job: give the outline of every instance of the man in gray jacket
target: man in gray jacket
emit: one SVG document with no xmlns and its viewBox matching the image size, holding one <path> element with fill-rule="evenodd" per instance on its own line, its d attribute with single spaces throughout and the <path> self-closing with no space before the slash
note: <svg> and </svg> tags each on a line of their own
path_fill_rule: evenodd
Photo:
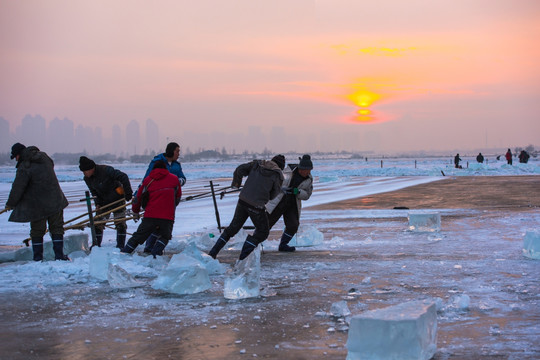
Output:
<svg viewBox="0 0 540 360">
<path fill-rule="evenodd" d="M 33 256 L 34 261 L 43 261 L 43 237 L 46 233 L 48 224 L 56 260 L 70 260 L 63 254 L 63 236 L 64 232 L 63 209 L 68 206 L 68 202 L 61 189 L 54 170 L 54 164 L 52 160 L 46 153 L 41 151 L 35 146 L 26 147 L 18 142 L 12 146 L 11 159 L 17 159 L 16 174 L 5 208 L 14 209 L 8 221 L 17 222 L 30 222 L 30 234 L 32 242 Z"/>
<path fill-rule="evenodd" d="M 269 224 L 265 206 L 268 201 L 274 198 L 280 193 L 283 180 L 283 175 L 282 171 L 285 165 L 285 157 L 282 155 L 276 155 L 271 161 L 261 160 L 255 160 L 249 163 L 243 164 L 237 167 L 233 175 L 232 187 L 240 188 L 244 176 L 248 177 L 240 194 L 234 216 L 230 224 L 222 233 L 209 253 L 210 256 L 215 259 L 220 250 L 224 247 L 231 237 L 235 236 L 242 227 L 249 216 L 255 227 L 254 235 L 248 235 L 243 245 L 239 258 L 239 260 L 243 260 L 256 248 L 258 244 L 263 242 L 269 236 Z"/>
<path fill-rule="evenodd" d="M 310 155 L 303 155 L 298 165 L 289 165 L 284 172 L 284 179 L 282 192 L 275 198 L 267 203 L 266 208 L 268 213 L 269 225 L 271 229 L 282 215 L 285 225 L 285 229 L 282 235 L 278 250 L 284 252 L 292 252 L 296 250 L 295 247 L 289 246 L 288 244 L 297 231 L 300 223 L 301 202 L 309 199 L 313 190 L 313 179 L 311 173 L 313 166 Z"/>
</svg>

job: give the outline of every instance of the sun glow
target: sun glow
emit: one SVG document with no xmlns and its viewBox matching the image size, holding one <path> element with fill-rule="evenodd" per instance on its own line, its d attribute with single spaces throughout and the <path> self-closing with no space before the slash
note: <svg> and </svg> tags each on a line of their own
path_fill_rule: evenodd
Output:
<svg viewBox="0 0 540 360">
<path fill-rule="evenodd" d="M 356 105 L 362 107 L 368 107 L 378 100 L 379 100 L 381 96 L 377 94 L 367 90 L 360 90 L 348 96 L 348 100 L 349 99 Z"/>
</svg>

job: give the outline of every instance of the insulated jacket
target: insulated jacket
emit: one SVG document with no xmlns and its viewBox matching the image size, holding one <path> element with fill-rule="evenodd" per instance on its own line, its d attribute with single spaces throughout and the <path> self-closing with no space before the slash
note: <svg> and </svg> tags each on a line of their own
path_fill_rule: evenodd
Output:
<svg viewBox="0 0 540 360">
<path fill-rule="evenodd" d="M 163 161 L 166 165 L 169 172 L 177 176 L 180 182 L 180 186 L 184 186 L 186 182 L 186 178 L 182 170 L 181 164 L 177 161 L 173 161 L 170 165 L 169 162 L 164 153 L 156 155 L 152 161 L 151 161 L 147 170 L 144 177 L 145 179 L 149 175 L 152 170 L 156 161 Z"/>
<path fill-rule="evenodd" d="M 132 194 L 133 193 L 129 179 L 125 173 L 110 166 L 104 165 L 96 165 L 94 173 L 91 177 L 84 177 L 84 180 L 88 187 L 92 195 L 96 198 L 95 201 L 96 205 L 103 206 L 118 200 L 124 198 L 128 201 L 131 200 Z M 124 194 L 118 193 L 116 189 L 122 186 Z"/>
<path fill-rule="evenodd" d="M 300 218 L 301 209 L 302 205 L 300 200 L 308 200 L 312 194 L 313 188 L 313 178 L 311 174 L 297 186 L 299 193 L 295 196 L 296 200 L 296 204 L 298 211 L 298 215 Z M 280 192 L 273 200 L 269 201 L 266 205 L 266 209 L 268 213 L 272 213 L 277 206 L 284 197 L 284 192 Z M 283 172 L 284 176 L 283 187 L 289 187 L 292 179 L 294 171 L 298 168 L 294 167 L 294 168 L 287 167 Z"/>
<path fill-rule="evenodd" d="M 145 210 L 144 217 L 170 220 L 174 220 L 176 207 L 180 201 L 182 192 L 178 177 L 170 173 L 167 169 L 158 168 L 151 171 L 149 175 L 143 181 L 133 199 L 132 206 L 133 213 L 139 213 L 141 209 L 141 200 L 144 193 L 148 191 L 149 197 Z"/>
<path fill-rule="evenodd" d="M 68 202 L 60 187 L 58 180 L 54 171 L 54 164 L 52 159 L 44 152 L 39 151 L 37 147 L 33 146 L 29 146 L 21 152 L 18 162 L 16 166 L 17 170 L 8 199 L 5 206 L 13 209 L 8 221 L 17 222 L 30 222 L 44 219 L 52 215 L 57 214 L 68 206 Z"/>
<path fill-rule="evenodd" d="M 248 177 L 239 195 L 239 199 L 256 208 L 263 209 L 268 201 L 274 198 L 280 193 L 283 180 L 283 174 L 280 168 L 273 161 L 259 160 L 253 160 L 252 162 L 243 164 L 237 167 L 233 175 L 233 180 L 231 186 L 240 188 L 243 176 L 248 176 Z"/>
</svg>

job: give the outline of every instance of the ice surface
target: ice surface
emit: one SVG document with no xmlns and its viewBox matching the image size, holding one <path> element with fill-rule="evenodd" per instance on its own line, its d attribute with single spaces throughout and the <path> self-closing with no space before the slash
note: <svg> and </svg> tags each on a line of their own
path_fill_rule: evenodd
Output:
<svg viewBox="0 0 540 360">
<path fill-rule="evenodd" d="M 91 253 L 89 257 L 89 272 L 91 276 L 100 280 L 104 281 L 108 281 L 109 263 L 116 263 L 121 256 L 119 249 L 115 248 L 105 247 L 98 247 L 96 246 L 92 248 Z"/>
<path fill-rule="evenodd" d="M 187 294 L 192 294 L 204 291 L 211 288 L 208 272 L 203 264 L 199 261 L 183 253 L 173 255 L 168 265 L 159 275 L 157 279 L 153 282 L 152 287 L 155 289 L 182 295 Z"/>
<path fill-rule="evenodd" d="M 224 297 L 228 299 L 241 299 L 260 296 L 260 276 L 261 272 L 260 261 L 260 255 L 261 251 L 260 246 L 257 246 L 253 252 L 245 259 L 236 263 L 230 274 L 227 275 L 224 285 Z"/>
<path fill-rule="evenodd" d="M 294 236 L 289 243 L 290 246 L 301 247 L 306 247 L 320 245 L 323 243 L 324 238 L 323 233 L 318 230 L 314 227 L 309 225 L 300 225 L 298 232 Z"/>
<path fill-rule="evenodd" d="M 345 317 L 351 315 L 351 313 L 347 305 L 347 301 L 338 301 L 340 302 L 336 302 L 331 305 L 330 313 L 332 316 L 339 317 Z"/>
<path fill-rule="evenodd" d="M 224 274 L 228 268 L 224 264 L 220 263 L 217 259 L 214 259 L 208 255 L 200 251 L 197 246 L 193 241 L 183 250 L 182 254 L 189 256 L 201 262 L 206 269 L 210 275 L 219 274 Z"/>
<path fill-rule="evenodd" d="M 431 301 L 412 301 L 380 309 L 365 312 L 351 318 L 347 344 L 348 351 L 347 360 L 361 359 L 384 360 L 388 359 L 401 360 L 428 360 L 435 354 L 437 341 L 437 325 L 436 304 Z"/>
<path fill-rule="evenodd" d="M 110 263 L 108 265 L 108 271 L 107 278 L 109 283 L 111 287 L 116 288 L 126 288 L 137 287 L 143 285 L 143 283 L 138 281 L 125 270 L 118 265 Z"/>
<path fill-rule="evenodd" d="M 529 258 L 534 259 L 540 259 L 540 232 L 532 231 L 527 231 L 523 241 L 523 255 Z"/>
<path fill-rule="evenodd" d="M 414 231 L 425 232 L 429 232 L 440 231 L 441 227 L 441 220 L 440 213 L 436 212 L 409 212 L 409 230 Z"/>
</svg>

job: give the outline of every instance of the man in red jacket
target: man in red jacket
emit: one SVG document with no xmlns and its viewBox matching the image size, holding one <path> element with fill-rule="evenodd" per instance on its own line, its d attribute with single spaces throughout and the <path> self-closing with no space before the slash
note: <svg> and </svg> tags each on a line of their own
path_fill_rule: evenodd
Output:
<svg viewBox="0 0 540 360">
<path fill-rule="evenodd" d="M 138 190 L 136 195 L 133 199 L 132 206 L 132 210 L 136 215 L 140 212 L 141 206 L 145 206 L 145 211 L 143 219 L 137 230 L 129 240 L 122 250 L 125 253 L 131 253 L 135 250 L 137 246 L 143 244 L 150 235 L 155 236 L 157 240 L 151 251 L 152 256 L 162 255 L 164 249 L 171 238 L 175 216 L 176 206 L 179 204 L 181 196 L 181 187 L 178 177 L 170 173 L 167 169 L 166 164 L 162 161 L 157 161 L 154 165 L 153 169 L 143 181 Z M 142 203 L 147 196 L 147 204 Z"/>
</svg>

